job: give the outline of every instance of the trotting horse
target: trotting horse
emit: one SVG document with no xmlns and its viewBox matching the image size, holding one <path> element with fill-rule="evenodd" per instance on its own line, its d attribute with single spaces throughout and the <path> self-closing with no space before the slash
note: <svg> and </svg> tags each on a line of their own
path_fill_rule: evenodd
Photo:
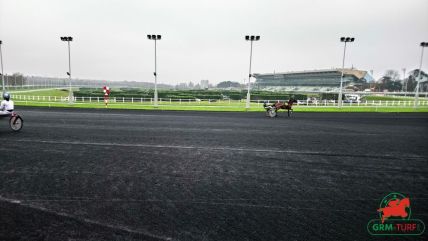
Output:
<svg viewBox="0 0 428 241">
<path fill-rule="evenodd" d="M 292 113 L 293 110 L 292 107 L 294 103 L 298 103 L 296 102 L 298 101 L 293 98 L 291 98 L 286 102 L 287 103 L 278 101 L 278 102 L 271 105 L 269 105 L 265 102 L 263 106 L 265 108 L 266 112 L 266 116 L 275 117 L 277 116 L 277 112 L 279 109 L 283 109 L 287 110 L 288 117 L 290 117 Z"/>
</svg>

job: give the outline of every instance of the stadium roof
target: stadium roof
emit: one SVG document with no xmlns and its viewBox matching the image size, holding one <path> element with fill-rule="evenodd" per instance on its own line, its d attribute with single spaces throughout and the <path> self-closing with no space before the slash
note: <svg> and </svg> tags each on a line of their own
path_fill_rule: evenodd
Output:
<svg viewBox="0 0 428 241">
<path fill-rule="evenodd" d="M 341 72 L 342 70 L 341 68 L 334 68 L 330 69 L 325 69 L 313 70 L 293 71 L 285 72 L 265 73 L 257 73 L 254 75 L 273 75 L 271 74 L 280 75 L 286 75 L 305 74 L 313 74 L 324 73 Z M 344 74 L 354 75 L 359 78 L 363 78 L 367 73 L 367 71 L 364 71 L 350 68 L 346 68 L 344 69 Z"/>
<path fill-rule="evenodd" d="M 342 71 L 342 68 L 334 68 L 330 69 L 309 70 L 297 71 L 282 72 L 268 73 L 262 73 L 264 74 L 257 73 L 253 74 L 256 78 L 266 76 L 281 76 L 279 75 L 286 76 L 300 76 L 322 74 L 336 74 L 340 75 Z M 369 71 L 360 70 L 352 68 L 345 68 L 343 69 L 345 77 L 346 76 L 353 76 L 357 79 L 364 79 L 368 82 L 374 81 L 373 77 L 367 72 Z"/>
</svg>

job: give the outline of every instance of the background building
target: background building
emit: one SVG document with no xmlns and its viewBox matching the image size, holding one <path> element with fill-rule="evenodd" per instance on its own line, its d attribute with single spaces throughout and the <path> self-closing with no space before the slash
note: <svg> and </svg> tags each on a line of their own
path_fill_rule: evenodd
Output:
<svg viewBox="0 0 428 241">
<path fill-rule="evenodd" d="M 343 69 L 331 69 L 327 70 L 320 70 L 302 71 L 290 72 L 276 73 L 254 74 L 255 79 L 256 77 L 255 87 L 260 89 L 275 90 L 322 91 L 336 91 L 340 88 L 341 70 Z M 372 76 L 366 71 L 354 69 L 344 69 L 344 76 L 343 81 L 344 87 L 352 88 L 361 90 L 364 88 L 363 85 L 373 81 Z"/>
<path fill-rule="evenodd" d="M 209 81 L 207 80 L 201 80 L 200 83 L 200 88 L 203 89 L 208 89 L 209 87 Z"/>
</svg>

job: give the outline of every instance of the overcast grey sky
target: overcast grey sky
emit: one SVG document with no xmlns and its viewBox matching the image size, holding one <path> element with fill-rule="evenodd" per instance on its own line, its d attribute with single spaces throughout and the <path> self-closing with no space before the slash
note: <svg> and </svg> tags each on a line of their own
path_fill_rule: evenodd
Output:
<svg viewBox="0 0 428 241">
<path fill-rule="evenodd" d="M 419 42 L 428 41 L 428 0 L 225 0 L 142 0 L 138 1 L 122 0 L 0 0 L 0 38 L 2 42 L 5 73 L 21 72 L 25 74 L 64 77 L 67 70 L 67 45 L 58 38 L 63 35 L 75 37 L 72 43 L 72 71 L 75 78 L 122 80 L 153 81 L 154 61 L 154 42 L 146 39 L 146 34 L 162 34 L 162 39 L 158 44 L 158 76 L 161 83 L 173 84 L 186 81 L 198 82 L 202 79 L 208 79 L 212 83 L 228 80 L 243 82 L 248 73 L 250 43 L 244 40 L 245 34 L 256 34 L 261 36 L 261 40 L 254 43 L 253 73 L 278 72 L 333 68 L 341 66 L 343 46 L 338 39 L 342 36 L 353 36 L 357 40 L 348 47 L 346 66 L 367 70 L 374 70 L 375 77 L 379 77 L 387 69 L 413 69 L 418 67 L 420 54 Z M 423 69 L 427 68 L 428 60 L 427 51 Z"/>
</svg>

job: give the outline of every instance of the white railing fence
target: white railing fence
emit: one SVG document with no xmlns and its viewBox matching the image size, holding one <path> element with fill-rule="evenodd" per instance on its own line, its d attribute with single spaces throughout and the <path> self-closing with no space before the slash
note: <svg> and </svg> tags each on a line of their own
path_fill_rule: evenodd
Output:
<svg viewBox="0 0 428 241">
<path fill-rule="evenodd" d="M 159 105 L 182 105 L 205 106 L 213 105 L 220 106 L 227 106 L 231 107 L 235 106 L 240 107 L 245 105 L 245 100 L 203 99 L 183 99 L 163 98 L 159 98 Z M 367 100 L 355 102 L 343 101 L 343 106 L 352 107 L 410 107 L 414 106 L 414 98 L 407 98 L 409 99 L 397 100 Z M 50 96 L 13 95 L 13 100 L 18 103 L 23 102 L 27 103 L 31 102 L 48 103 L 55 103 L 68 102 L 68 97 Z M 153 98 L 121 97 L 109 97 L 109 104 L 132 104 L 149 105 L 153 104 Z M 322 100 L 314 101 L 300 100 L 294 105 L 305 107 L 305 106 L 320 107 L 337 106 L 337 100 Z M 104 97 L 74 97 L 74 103 L 104 103 Z M 251 100 L 252 106 L 261 106 L 265 103 L 270 104 L 280 101 L 285 101 L 283 100 Z M 419 106 L 428 106 L 428 99 L 424 98 L 419 98 Z"/>
</svg>

